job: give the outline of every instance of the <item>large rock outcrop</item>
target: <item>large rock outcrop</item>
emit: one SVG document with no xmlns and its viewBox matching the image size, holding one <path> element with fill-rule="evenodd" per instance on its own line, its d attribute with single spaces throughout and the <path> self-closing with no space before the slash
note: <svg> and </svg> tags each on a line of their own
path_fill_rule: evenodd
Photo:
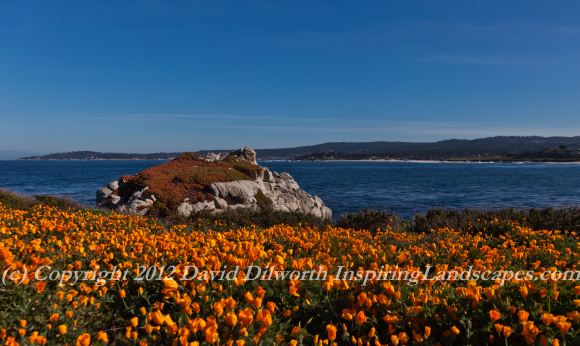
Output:
<svg viewBox="0 0 580 346">
<path fill-rule="evenodd" d="M 152 211 L 159 213 L 159 209 L 168 214 L 175 213 L 186 217 L 201 211 L 216 213 L 231 209 L 272 210 L 304 213 L 327 219 L 331 219 L 332 213 L 319 197 L 313 196 L 302 190 L 294 179 L 287 173 L 277 173 L 257 164 L 255 151 L 245 146 L 237 151 L 226 153 L 210 153 L 202 157 L 192 154 L 185 154 L 173 160 L 151 168 L 132 176 L 121 177 L 97 191 L 97 206 L 132 214 L 146 215 Z"/>
</svg>

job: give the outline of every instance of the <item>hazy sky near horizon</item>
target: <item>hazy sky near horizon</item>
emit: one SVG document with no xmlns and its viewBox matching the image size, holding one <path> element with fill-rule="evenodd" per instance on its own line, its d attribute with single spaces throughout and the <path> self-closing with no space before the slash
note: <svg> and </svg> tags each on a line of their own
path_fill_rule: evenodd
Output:
<svg viewBox="0 0 580 346">
<path fill-rule="evenodd" d="M 0 158 L 25 153 L 83 150 L 147 152 L 227 148 L 249 145 L 259 148 L 305 145 L 331 141 L 362 141 L 385 140 L 427 141 L 451 138 L 474 138 L 495 135 L 580 135 L 580 2 L 576 1 L 242 1 L 149 0 L 137 1 L 22 1 L 0 1 Z"/>
</svg>

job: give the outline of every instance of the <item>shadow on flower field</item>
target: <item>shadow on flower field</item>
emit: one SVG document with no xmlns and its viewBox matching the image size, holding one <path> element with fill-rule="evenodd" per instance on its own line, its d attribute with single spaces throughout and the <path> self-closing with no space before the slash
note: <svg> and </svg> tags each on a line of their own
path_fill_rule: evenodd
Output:
<svg viewBox="0 0 580 346">
<path fill-rule="evenodd" d="M 486 229 L 467 224 L 462 228 L 443 226 L 414 230 L 393 219 L 370 230 L 347 227 L 348 218 L 342 220 L 342 226 L 302 224 L 267 226 L 232 226 L 216 219 L 208 223 L 171 224 L 143 217 L 38 204 L 11 208 L 0 202 L 0 268 L 3 274 L 0 298 L 0 339 L 5 344 L 66 344 L 255 345 L 313 345 L 406 345 L 410 344 L 441 345 L 519 344 L 576 345 L 580 343 L 580 285 L 570 277 L 579 269 L 578 234 L 572 229 L 540 229 L 530 226 L 529 220 L 485 219 Z M 464 273 L 470 271 L 500 273 L 526 271 L 527 277 L 463 278 L 434 278 L 435 273 Z M 419 273 L 412 277 L 369 278 L 341 276 L 347 271 L 358 273 Z M 251 269 L 264 268 L 263 273 L 311 273 L 307 276 L 266 277 L 246 274 Z"/>
</svg>

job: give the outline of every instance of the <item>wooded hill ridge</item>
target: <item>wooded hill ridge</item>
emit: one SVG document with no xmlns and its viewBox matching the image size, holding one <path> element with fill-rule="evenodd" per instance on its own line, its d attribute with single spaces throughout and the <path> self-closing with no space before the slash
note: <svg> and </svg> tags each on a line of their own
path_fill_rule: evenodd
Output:
<svg viewBox="0 0 580 346">
<path fill-rule="evenodd" d="M 485 161 L 580 161 L 580 136 L 567 137 L 509 136 L 498 136 L 471 140 L 461 139 L 453 139 L 434 142 L 392 142 L 386 141 L 364 142 L 331 142 L 314 145 L 289 148 L 269 149 L 257 149 L 257 155 L 259 160 L 305 160 L 384 159 L 417 160 Z M 90 151 L 74 151 L 72 152 L 26 157 L 21 159 L 28 160 L 96 160 L 119 159 L 152 159 L 167 160 L 177 156 L 181 153 L 154 153 L 150 154 L 128 153 L 105 153 Z M 196 153 L 204 154 L 211 151 L 220 152 L 227 150 L 201 150 Z"/>
</svg>

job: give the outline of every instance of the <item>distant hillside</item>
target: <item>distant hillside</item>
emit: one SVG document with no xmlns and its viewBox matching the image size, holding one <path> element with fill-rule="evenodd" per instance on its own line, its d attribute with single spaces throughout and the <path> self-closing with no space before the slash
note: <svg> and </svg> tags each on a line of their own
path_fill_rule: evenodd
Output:
<svg viewBox="0 0 580 346">
<path fill-rule="evenodd" d="M 525 137 L 503 136 L 469 140 L 454 139 L 427 143 L 405 142 L 334 142 L 293 148 L 257 150 L 259 159 L 306 159 L 310 157 L 317 159 L 323 158 L 336 159 L 353 158 L 351 159 L 382 158 L 428 160 L 467 159 L 475 159 L 479 157 L 509 157 L 524 153 L 538 152 L 548 148 L 556 148 L 563 146 L 573 150 L 580 148 L 580 136 L 570 137 L 545 137 L 531 136 Z"/>
<path fill-rule="evenodd" d="M 180 155 L 180 153 L 152 153 L 148 154 L 130 153 L 106 153 L 90 151 L 72 151 L 72 152 L 48 154 L 48 155 L 31 156 L 22 158 L 22 160 L 166 160 L 174 158 Z"/>
<path fill-rule="evenodd" d="M 470 140 L 454 139 L 427 143 L 405 142 L 333 142 L 301 147 L 273 149 L 261 149 L 257 150 L 258 159 L 265 160 L 275 159 L 320 160 L 347 159 L 396 159 L 419 160 L 460 160 L 501 161 L 520 160 L 543 161 L 579 161 L 580 136 L 570 137 L 548 137 L 530 136 L 526 137 L 508 136 L 501 136 Z M 115 159 L 170 159 L 176 157 L 179 153 L 129 154 L 121 153 L 103 153 L 87 151 L 62 153 L 22 158 L 29 160 L 71 159 L 84 160 Z M 199 151 L 202 155 L 208 151 Z"/>
</svg>

